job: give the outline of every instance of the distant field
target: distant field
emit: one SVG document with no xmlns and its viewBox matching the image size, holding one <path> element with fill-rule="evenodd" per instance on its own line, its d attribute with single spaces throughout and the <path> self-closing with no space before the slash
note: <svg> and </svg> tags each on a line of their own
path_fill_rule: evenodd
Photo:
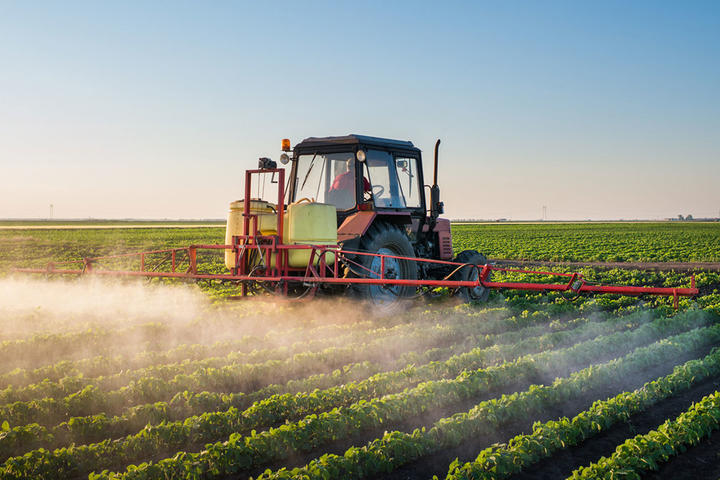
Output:
<svg viewBox="0 0 720 480">
<path fill-rule="evenodd" d="M 152 227 L 167 227 L 209 225 L 224 225 L 224 220 L 135 220 L 131 219 L 125 220 L 91 219 L 85 220 L 0 220 L 0 229 L 7 228 L 19 229 L 26 228 L 100 228 L 104 227 L 109 228 Z"/>
<path fill-rule="evenodd" d="M 108 229 L 104 228 L 84 229 L 0 229 L 0 273 L 15 267 L 40 267 L 51 261 L 78 260 L 82 258 L 185 246 L 195 244 L 224 243 L 224 228 L 214 227 L 192 227 L 172 228 L 158 227 L 156 228 L 120 228 Z"/>
<path fill-rule="evenodd" d="M 685 262 L 720 261 L 720 223 L 673 223 L 669 222 L 643 223 L 630 223 L 482 224 L 458 224 L 453 226 L 453 241 L 455 250 L 475 249 L 484 253 L 491 258 L 564 261 L 605 261 L 616 262 L 639 261 L 668 261 Z"/>
<path fill-rule="evenodd" d="M 476 249 L 495 259 L 629 262 L 627 261 L 682 262 L 720 261 L 720 223 L 678 223 L 661 222 L 651 223 L 457 224 L 453 226 L 454 250 L 458 252 L 467 249 Z M 0 229 L 0 272 L 7 272 L 8 268 L 26 266 L 41 266 L 50 261 L 74 260 L 89 257 L 154 249 L 178 247 L 203 243 L 222 243 L 224 239 L 224 226 L 208 227 L 192 222 L 180 227 L 167 227 L 161 223 L 148 222 L 140 228 L 104 228 L 110 223 L 97 223 L 96 228 L 68 229 L 50 226 L 38 229 L 36 225 L 25 225 L 29 228 Z"/>
</svg>

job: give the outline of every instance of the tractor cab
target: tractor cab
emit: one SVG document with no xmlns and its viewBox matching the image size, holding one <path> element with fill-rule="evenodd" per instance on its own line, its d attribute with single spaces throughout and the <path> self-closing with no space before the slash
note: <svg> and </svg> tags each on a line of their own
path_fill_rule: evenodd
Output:
<svg viewBox="0 0 720 480">
<path fill-rule="evenodd" d="M 358 135 L 350 135 L 339 137 L 307 138 L 293 148 L 291 171 L 289 177 L 289 193 L 288 204 L 306 199 L 312 202 L 331 204 L 336 207 L 339 226 L 349 217 L 358 212 L 375 212 L 379 215 L 395 215 L 400 223 L 411 223 L 413 218 L 425 217 L 426 207 L 420 150 L 410 142 Z"/>
</svg>

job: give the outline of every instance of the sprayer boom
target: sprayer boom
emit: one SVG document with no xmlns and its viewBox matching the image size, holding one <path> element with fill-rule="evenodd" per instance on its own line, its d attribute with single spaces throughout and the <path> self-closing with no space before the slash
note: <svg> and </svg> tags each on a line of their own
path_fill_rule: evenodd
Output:
<svg viewBox="0 0 720 480">
<path fill-rule="evenodd" d="M 14 271 L 24 273 L 55 275 L 86 275 L 227 281 L 240 283 L 248 293 L 259 292 L 259 285 L 271 293 L 287 295 L 292 286 L 301 286 L 307 290 L 302 297 L 312 296 L 321 286 L 346 286 L 367 284 L 385 288 L 405 286 L 421 289 L 434 289 L 440 287 L 453 289 L 482 287 L 497 290 L 503 289 L 546 292 L 613 294 L 634 296 L 647 295 L 672 296 L 677 308 L 679 297 L 689 297 L 699 294 L 693 274 L 690 287 L 652 287 L 596 285 L 587 283 L 580 273 L 564 273 L 500 267 L 489 264 L 475 265 L 394 255 L 342 250 L 336 245 L 314 245 L 252 244 L 253 238 L 237 236 L 233 245 L 193 245 L 188 247 L 82 259 L 74 262 L 51 262 L 44 268 L 22 268 Z M 384 276 L 382 267 L 379 272 L 369 271 L 355 277 L 346 277 L 340 265 L 347 265 L 359 271 L 364 263 L 357 261 L 360 256 L 370 256 L 381 265 L 401 260 L 445 266 L 454 272 L 466 268 L 472 269 L 474 273 L 465 280 L 447 279 L 401 279 Z M 227 250 L 234 252 L 239 265 L 247 252 L 259 253 L 265 258 L 280 257 L 280 262 L 273 268 L 242 273 L 201 273 L 197 261 L 198 255 Z M 309 253 L 310 260 L 303 272 L 288 268 L 285 260 L 290 253 L 303 250 Z M 534 281 L 522 282 L 490 281 L 491 274 L 502 272 L 527 276 Z M 138 269 L 107 269 L 102 264 L 120 259 L 134 259 Z M 541 281 L 552 277 L 566 279 L 555 283 Z M 330 264 L 326 261 L 329 257 L 337 260 Z M 154 258 L 152 264 L 147 261 L 150 257 Z"/>
</svg>

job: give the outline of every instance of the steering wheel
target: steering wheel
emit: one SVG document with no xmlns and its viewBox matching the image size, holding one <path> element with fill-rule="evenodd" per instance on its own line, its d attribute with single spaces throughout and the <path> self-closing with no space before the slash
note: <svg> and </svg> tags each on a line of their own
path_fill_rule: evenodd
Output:
<svg viewBox="0 0 720 480">
<path fill-rule="evenodd" d="M 385 189 L 383 185 L 382 185 L 377 184 L 372 186 L 372 194 L 374 197 L 381 196 L 385 191 Z M 374 191 L 377 189 L 379 189 L 379 191 Z"/>
<path fill-rule="evenodd" d="M 304 202 L 313 203 L 314 203 L 314 199 L 311 199 L 307 197 L 304 197 L 292 203 L 297 204 Z"/>
</svg>

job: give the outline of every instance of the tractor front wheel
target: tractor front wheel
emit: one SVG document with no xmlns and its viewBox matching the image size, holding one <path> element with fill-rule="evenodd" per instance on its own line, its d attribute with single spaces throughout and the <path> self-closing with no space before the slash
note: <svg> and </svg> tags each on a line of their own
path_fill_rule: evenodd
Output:
<svg viewBox="0 0 720 480">
<path fill-rule="evenodd" d="M 401 228 L 395 225 L 383 222 L 375 222 L 361 239 L 360 244 L 360 251 L 374 254 L 407 257 L 415 257 L 415 253 L 407 235 Z M 410 260 L 385 257 L 383 262 L 379 256 L 369 255 L 356 255 L 355 260 L 361 267 L 353 267 L 350 272 L 353 277 L 380 278 L 380 272 L 383 267 L 382 278 L 389 279 L 417 280 L 417 262 Z M 375 306 L 385 310 L 393 310 L 397 308 L 403 299 L 411 296 L 416 292 L 416 287 L 408 285 L 374 284 L 354 284 L 353 289 L 357 296 L 368 300 Z"/>
</svg>

